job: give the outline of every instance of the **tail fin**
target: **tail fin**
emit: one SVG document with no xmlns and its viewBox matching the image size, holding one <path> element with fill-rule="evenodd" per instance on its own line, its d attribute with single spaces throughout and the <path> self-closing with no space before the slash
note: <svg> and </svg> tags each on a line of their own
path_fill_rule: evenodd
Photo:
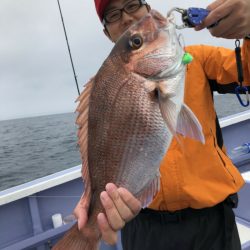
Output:
<svg viewBox="0 0 250 250">
<path fill-rule="evenodd" d="M 88 227 L 88 225 L 81 231 L 78 230 L 77 224 L 75 224 L 64 236 L 52 249 L 55 250 L 97 250 L 99 249 L 100 237 L 100 232 L 91 227 Z"/>
</svg>

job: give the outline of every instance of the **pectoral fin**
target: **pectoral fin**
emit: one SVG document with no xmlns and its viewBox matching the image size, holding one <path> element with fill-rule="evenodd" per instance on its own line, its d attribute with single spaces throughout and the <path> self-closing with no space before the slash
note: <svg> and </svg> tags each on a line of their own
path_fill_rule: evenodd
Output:
<svg viewBox="0 0 250 250">
<path fill-rule="evenodd" d="M 181 136 L 187 137 L 200 141 L 204 144 L 205 143 L 205 139 L 202 130 L 202 128 L 198 120 L 194 114 L 187 105 L 183 104 L 180 111 L 178 112 L 176 104 L 169 98 L 163 95 L 162 94 L 160 90 L 159 92 L 159 100 L 160 110 L 163 118 L 167 126 L 172 134 L 178 139 L 178 135 L 183 135 Z"/>
<path fill-rule="evenodd" d="M 177 122 L 177 110 L 176 105 L 171 99 L 167 97 L 162 95 L 161 91 L 160 90 L 158 95 L 159 97 L 159 104 L 161 113 L 164 120 L 171 133 L 175 136 L 177 131 L 176 132 Z"/>
<path fill-rule="evenodd" d="M 164 120 L 171 133 L 176 136 L 177 117 L 177 113 L 176 104 L 172 101 L 170 97 L 175 96 L 173 84 L 168 85 L 166 81 L 160 81 L 156 82 L 148 80 L 144 82 L 144 86 L 147 92 L 151 92 L 157 90 L 158 92 L 159 104 L 161 113 Z"/>
<path fill-rule="evenodd" d="M 177 125 L 176 129 L 177 133 L 181 134 L 184 136 L 186 136 L 199 141 L 205 144 L 205 140 L 204 135 L 202 131 L 202 127 L 200 123 L 195 115 L 192 111 L 187 105 L 183 104 L 179 113 L 177 120 Z"/>
</svg>

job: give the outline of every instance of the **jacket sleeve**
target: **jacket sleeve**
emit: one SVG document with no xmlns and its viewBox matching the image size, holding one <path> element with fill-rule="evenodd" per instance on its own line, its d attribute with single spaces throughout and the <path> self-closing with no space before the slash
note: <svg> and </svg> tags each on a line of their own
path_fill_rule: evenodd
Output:
<svg viewBox="0 0 250 250">
<path fill-rule="evenodd" d="M 202 55 L 199 55 L 202 65 L 203 63 L 203 68 L 206 74 L 210 84 L 213 91 L 216 91 L 220 93 L 235 93 L 235 88 L 239 85 L 238 78 L 236 59 L 234 50 L 227 49 L 222 47 L 202 46 Z M 243 46 L 241 47 L 241 51 L 243 71 L 244 80 L 243 82 L 243 86 L 247 86 L 250 91 L 250 39 L 244 39 Z"/>
</svg>

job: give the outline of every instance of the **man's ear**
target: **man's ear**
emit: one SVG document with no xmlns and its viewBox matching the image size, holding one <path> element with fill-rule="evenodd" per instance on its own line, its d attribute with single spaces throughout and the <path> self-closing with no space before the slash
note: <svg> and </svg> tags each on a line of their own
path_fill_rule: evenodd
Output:
<svg viewBox="0 0 250 250">
<path fill-rule="evenodd" d="M 113 41 L 107 29 L 105 27 L 103 30 L 104 34 L 108 37 L 111 42 L 113 42 Z"/>
</svg>

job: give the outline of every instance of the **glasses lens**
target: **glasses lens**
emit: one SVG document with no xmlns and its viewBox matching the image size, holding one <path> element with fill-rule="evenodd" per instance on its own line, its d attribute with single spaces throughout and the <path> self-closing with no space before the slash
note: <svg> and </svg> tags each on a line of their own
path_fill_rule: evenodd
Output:
<svg viewBox="0 0 250 250">
<path fill-rule="evenodd" d="M 121 15 L 121 10 L 117 9 L 118 10 L 111 11 L 105 14 L 105 20 L 109 23 L 115 22 L 116 21 L 120 19 Z"/>
<path fill-rule="evenodd" d="M 117 21 L 121 18 L 122 14 L 122 10 L 123 10 L 127 13 L 132 13 L 138 10 L 142 5 L 140 1 L 138 0 L 134 0 L 127 2 L 127 3 L 122 9 L 118 9 L 108 12 L 104 15 L 104 20 L 108 23 L 116 22 Z"/>
<path fill-rule="evenodd" d="M 127 3 L 124 7 L 125 12 L 130 13 L 132 13 L 136 11 L 140 8 L 141 5 L 139 1 L 137 0 L 133 1 L 131 1 Z"/>
</svg>

